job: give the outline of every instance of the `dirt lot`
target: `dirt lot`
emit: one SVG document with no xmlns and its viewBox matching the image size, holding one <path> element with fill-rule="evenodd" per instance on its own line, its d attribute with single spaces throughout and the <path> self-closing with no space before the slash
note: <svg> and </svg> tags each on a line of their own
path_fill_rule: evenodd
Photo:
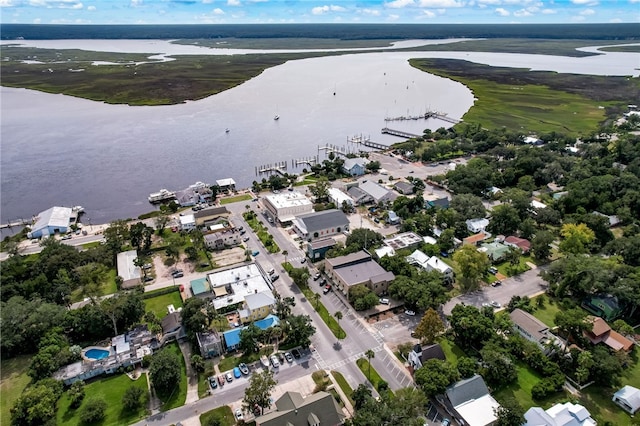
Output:
<svg viewBox="0 0 640 426">
<path fill-rule="evenodd" d="M 156 280 L 163 280 L 172 278 L 171 271 L 178 269 L 184 270 L 185 275 L 194 272 L 195 269 L 193 264 L 185 260 L 186 258 L 181 259 L 173 265 L 169 267 L 164 264 L 164 256 L 160 255 L 153 256 L 154 271 L 154 275 L 156 278 Z"/>
<path fill-rule="evenodd" d="M 245 250 L 242 246 L 229 249 L 223 250 L 219 252 L 215 252 L 211 253 L 213 261 L 217 267 L 222 267 L 244 262 L 246 257 Z"/>
</svg>

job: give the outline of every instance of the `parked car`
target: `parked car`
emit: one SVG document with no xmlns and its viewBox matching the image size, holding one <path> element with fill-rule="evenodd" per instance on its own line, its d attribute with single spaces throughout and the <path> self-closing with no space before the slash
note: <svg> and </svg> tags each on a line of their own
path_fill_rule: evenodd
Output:
<svg viewBox="0 0 640 426">
<path fill-rule="evenodd" d="M 303 257 L 300 261 L 301 265 L 302 264 L 306 263 L 306 259 L 307 261 L 306 257 Z"/>
<path fill-rule="evenodd" d="M 181 272 L 177 272 L 179 273 L 174 273 L 173 276 L 175 278 L 179 278 L 184 277 L 184 274 Z"/>
<path fill-rule="evenodd" d="M 498 281 L 494 281 L 491 285 L 492 287 L 496 287 L 501 285 L 502 283 L 501 281 L 497 280 Z"/>
<path fill-rule="evenodd" d="M 326 285 L 327 283 L 327 281 L 324 277 L 320 282 L 321 287 L 322 285 Z"/>
<path fill-rule="evenodd" d="M 236 379 L 241 377 L 242 376 L 241 371 L 238 367 L 235 367 L 233 370 L 233 374 Z"/>
<path fill-rule="evenodd" d="M 242 421 L 243 419 L 243 413 L 241 408 L 237 408 L 235 411 L 235 416 L 238 421 Z"/>
<path fill-rule="evenodd" d="M 494 267 L 489 267 L 488 269 L 489 273 L 493 274 L 494 275 L 498 273 L 498 269 Z"/>
<path fill-rule="evenodd" d="M 380 298 L 379 301 L 380 305 L 381 304 L 389 305 L 390 303 L 389 299 L 385 298 Z"/>
<path fill-rule="evenodd" d="M 233 377 L 231 373 L 232 372 L 228 372 L 225 374 L 225 378 L 227 382 L 231 382 L 233 381 Z"/>
<path fill-rule="evenodd" d="M 500 308 L 501 306 L 501 304 L 495 301 L 491 301 L 490 304 L 492 307 L 496 308 Z"/>
<path fill-rule="evenodd" d="M 288 363 L 292 363 L 293 362 L 293 358 L 291 354 L 292 353 L 286 352 L 284 355 L 285 358 Z"/>
<path fill-rule="evenodd" d="M 279 275 L 277 274 L 275 274 L 271 276 L 271 282 L 275 282 L 278 278 L 279 280 Z"/>
<path fill-rule="evenodd" d="M 274 368 L 278 368 L 280 365 L 278 358 L 274 355 L 273 354 L 270 358 L 271 363 Z"/>
<path fill-rule="evenodd" d="M 330 285 L 326 285 L 323 290 L 323 293 L 326 294 L 331 291 L 331 287 Z"/>
<path fill-rule="evenodd" d="M 245 242 L 249 241 L 250 238 L 247 236 L 243 238 L 243 242 Z"/>
<path fill-rule="evenodd" d="M 405 310 L 405 314 L 409 316 L 414 316 L 416 315 L 415 311 L 411 310 Z"/>
<path fill-rule="evenodd" d="M 217 379 L 218 379 L 218 382 L 221 387 L 224 386 L 225 382 L 225 380 L 223 376 L 221 375 L 219 375 Z"/>
<path fill-rule="evenodd" d="M 317 273 L 313 276 L 313 280 L 316 281 L 321 277 L 321 274 L 319 273 Z"/>
<path fill-rule="evenodd" d="M 212 389 L 216 389 L 218 387 L 218 383 L 217 382 L 216 377 L 212 376 L 211 375 L 208 379 L 210 385 Z"/>
<path fill-rule="evenodd" d="M 291 353 L 295 359 L 299 359 L 301 356 L 300 351 L 297 349 L 293 349 L 291 352 Z"/>
<path fill-rule="evenodd" d="M 240 363 L 238 366 L 238 367 L 242 373 L 242 374 L 247 375 L 249 374 L 249 370 L 248 366 L 244 363 Z"/>
<path fill-rule="evenodd" d="M 275 269 L 273 268 L 271 268 L 268 272 L 269 275 L 273 275 L 275 273 Z"/>
</svg>

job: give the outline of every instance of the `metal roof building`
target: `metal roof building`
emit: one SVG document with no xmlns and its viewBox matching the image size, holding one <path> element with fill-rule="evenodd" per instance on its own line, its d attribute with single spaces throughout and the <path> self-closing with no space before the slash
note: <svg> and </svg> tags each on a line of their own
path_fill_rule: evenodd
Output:
<svg viewBox="0 0 640 426">
<path fill-rule="evenodd" d="M 37 238 L 46 237 L 58 233 L 63 234 L 68 232 L 70 228 L 70 224 L 75 221 L 76 216 L 71 208 L 54 206 L 38 214 L 37 220 L 28 234 L 28 238 Z"/>
</svg>

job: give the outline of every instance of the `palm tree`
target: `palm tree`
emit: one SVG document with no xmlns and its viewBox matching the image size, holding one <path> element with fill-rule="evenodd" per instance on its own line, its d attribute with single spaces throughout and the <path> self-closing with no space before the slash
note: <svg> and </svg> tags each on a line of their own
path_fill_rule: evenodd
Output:
<svg viewBox="0 0 640 426">
<path fill-rule="evenodd" d="M 370 373 L 371 365 L 370 360 L 373 358 L 375 358 L 375 354 L 372 349 L 368 349 L 365 353 L 366 358 L 367 356 L 368 362 L 368 378 L 370 382 Z"/>
<path fill-rule="evenodd" d="M 313 293 L 313 299 L 315 303 L 315 308 L 317 312 L 318 309 L 318 305 L 320 298 L 321 297 L 319 293 Z"/>
<path fill-rule="evenodd" d="M 282 254 L 284 255 L 284 262 L 286 265 L 287 261 L 288 252 L 287 250 L 283 250 Z"/>
<path fill-rule="evenodd" d="M 334 313 L 334 317 L 335 317 L 339 326 L 339 322 L 343 317 L 343 315 L 341 311 L 338 311 Z"/>
</svg>

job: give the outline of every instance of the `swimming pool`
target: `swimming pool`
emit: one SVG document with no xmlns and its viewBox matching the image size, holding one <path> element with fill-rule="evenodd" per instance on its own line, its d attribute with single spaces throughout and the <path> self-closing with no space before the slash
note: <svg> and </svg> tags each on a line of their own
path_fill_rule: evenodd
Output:
<svg viewBox="0 0 640 426">
<path fill-rule="evenodd" d="M 92 348 L 92 349 L 87 350 L 84 354 L 87 358 L 98 360 L 108 357 L 110 353 L 108 350 Z"/>
</svg>

